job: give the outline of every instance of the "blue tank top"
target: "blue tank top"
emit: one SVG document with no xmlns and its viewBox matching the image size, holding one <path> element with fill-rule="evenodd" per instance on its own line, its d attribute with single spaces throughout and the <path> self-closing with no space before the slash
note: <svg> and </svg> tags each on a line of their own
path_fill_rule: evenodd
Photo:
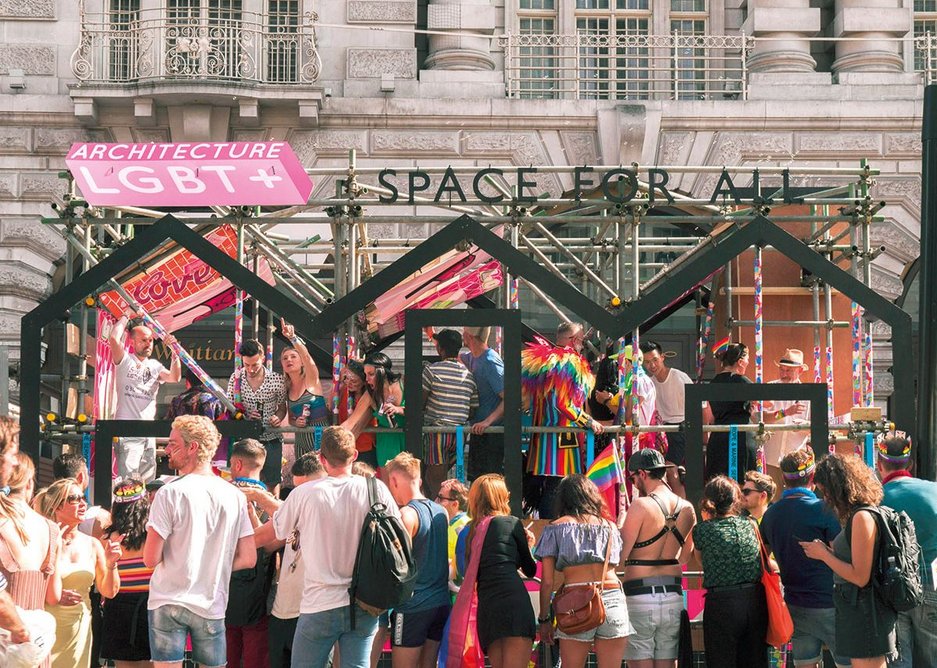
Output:
<svg viewBox="0 0 937 668">
<path fill-rule="evenodd" d="M 418 529 L 412 541 L 414 558 L 418 571 L 413 597 L 405 604 L 395 609 L 400 612 L 416 612 L 428 610 L 449 604 L 448 579 L 449 572 L 448 557 L 448 516 L 444 508 L 429 499 L 415 499 L 406 504 L 417 513 L 419 521 Z"/>
</svg>

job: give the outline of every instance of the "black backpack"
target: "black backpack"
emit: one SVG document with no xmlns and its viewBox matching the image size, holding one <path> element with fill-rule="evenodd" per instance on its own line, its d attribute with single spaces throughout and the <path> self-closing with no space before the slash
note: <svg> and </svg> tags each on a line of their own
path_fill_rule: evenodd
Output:
<svg viewBox="0 0 937 668">
<path fill-rule="evenodd" d="M 917 607 L 923 603 L 924 593 L 921 575 L 922 561 L 922 551 L 916 536 L 914 525 L 907 513 L 884 506 L 870 507 L 862 508 L 869 511 L 876 519 L 880 540 L 877 560 L 873 564 L 872 580 L 877 591 L 884 602 L 896 612 L 905 612 Z"/>
<path fill-rule="evenodd" d="M 351 624 L 354 629 L 354 612 L 356 603 L 369 613 L 376 616 L 388 609 L 400 606 L 412 597 L 416 582 L 417 570 L 412 554 L 410 537 L 400 518 L 386 513 L 387 507 L 378 500 L 376 479 L 367 476 L 368 495 L 370 508 L 363 524 L 349 592 L 351 607 Z"/>
</svg>

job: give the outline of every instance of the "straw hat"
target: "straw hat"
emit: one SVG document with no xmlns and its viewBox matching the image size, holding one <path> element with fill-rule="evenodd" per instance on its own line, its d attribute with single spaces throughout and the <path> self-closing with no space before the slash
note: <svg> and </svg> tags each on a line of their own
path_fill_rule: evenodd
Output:
<svg viewBox="0 0 937 668">
<path fill-rule="evenodd" d="M 803 352 L 797 349 L 786 349 L 784 353 L 779 360 L 776 361 L 776 365 L 780 366 L 800 368 L 805 370 L 809 367 L 804 362 L 804 356 Z"/>
</svg>

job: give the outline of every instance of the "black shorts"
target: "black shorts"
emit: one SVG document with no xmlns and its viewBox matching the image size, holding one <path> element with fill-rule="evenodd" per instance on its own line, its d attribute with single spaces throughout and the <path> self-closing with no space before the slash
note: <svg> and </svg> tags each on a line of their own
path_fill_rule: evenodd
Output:
<svg viewBox="0 0 937 668">
<path fill-rule="evenodd" d="M 125 661 L 146 661 L 150 660 L 149 629 L 147 609 L 148 593 L 125 593 L 119 593 L 112 599 L 104 599 L 103 608 L 101 655 L 105 659 Z"/>
<path fill-rule="evenodd" d="M 442 638 L 445 625 L 448 619 L 451 607 L 448 603 L 447 605 L 415 612 L 400 612 L 395 610 L 391 614 L 391 647 L 420 647 L 428 640 L 439 642 Z"/>
<path fill-rule="evenodd" d="M 668 443 L 668 448 L 665 457 L 665 461 L 684 466 L 686 453 L 686 434 L 681 430 L 676 432 L 666 432 Z M 670 424 L 683 424 L 681 423 L 667 423 Z"/>
</svg>

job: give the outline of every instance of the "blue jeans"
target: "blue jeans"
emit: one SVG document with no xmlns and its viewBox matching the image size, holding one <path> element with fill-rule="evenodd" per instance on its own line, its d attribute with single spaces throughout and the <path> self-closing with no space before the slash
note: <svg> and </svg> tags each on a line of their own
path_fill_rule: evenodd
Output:
<svg viewBox="0 0 937 668">
<path fill-rule="evenodd" d="M 828 647 L 833 657 L 836 666 L 850 666 L 850 658 L 837 655 L 835 644 L 835 608 L 810 608 L 788 605 L 788 609 L 792 618 L 794 629 L 791 641 L 793 658 L 795 666 L 818 664 L 822 657 L 822 648 L 824 644 Z"/>
<path fill-rule="evenodd" d="M 372 642 L 377 629 L 377 619 L 357 606 L 355 612 L 355 628 L 351 630 L 350 613 L 350 605 L 325 611 L 300 615 L 297 624 L 293 644 L 291 668 L 325 668 L 333 645 L 338 641 L 340 649 L 341 668 L 369 668 L 369 659 Z"/>
<path fill-rule="evenodd" d="M 191 636 L 193 659 L 202 666 L 226 666 L 226 639 L 224 619 L 206 619 L 181 606 L 170 604 L 148 611 L 151 660 L 161 662 L 183 662 L 185 653 L 187 635 Z"/>
<path fill-rule="evenodd" d="M 925 590 L 924 604 L 908 612 L 899 613 L 897 624 L 898 659 L 887 663 L 892 668 L 912 668 L 912 666 L 921 666 L 932 665 L 937 655 L 937 592 Z"/>
</svg>

